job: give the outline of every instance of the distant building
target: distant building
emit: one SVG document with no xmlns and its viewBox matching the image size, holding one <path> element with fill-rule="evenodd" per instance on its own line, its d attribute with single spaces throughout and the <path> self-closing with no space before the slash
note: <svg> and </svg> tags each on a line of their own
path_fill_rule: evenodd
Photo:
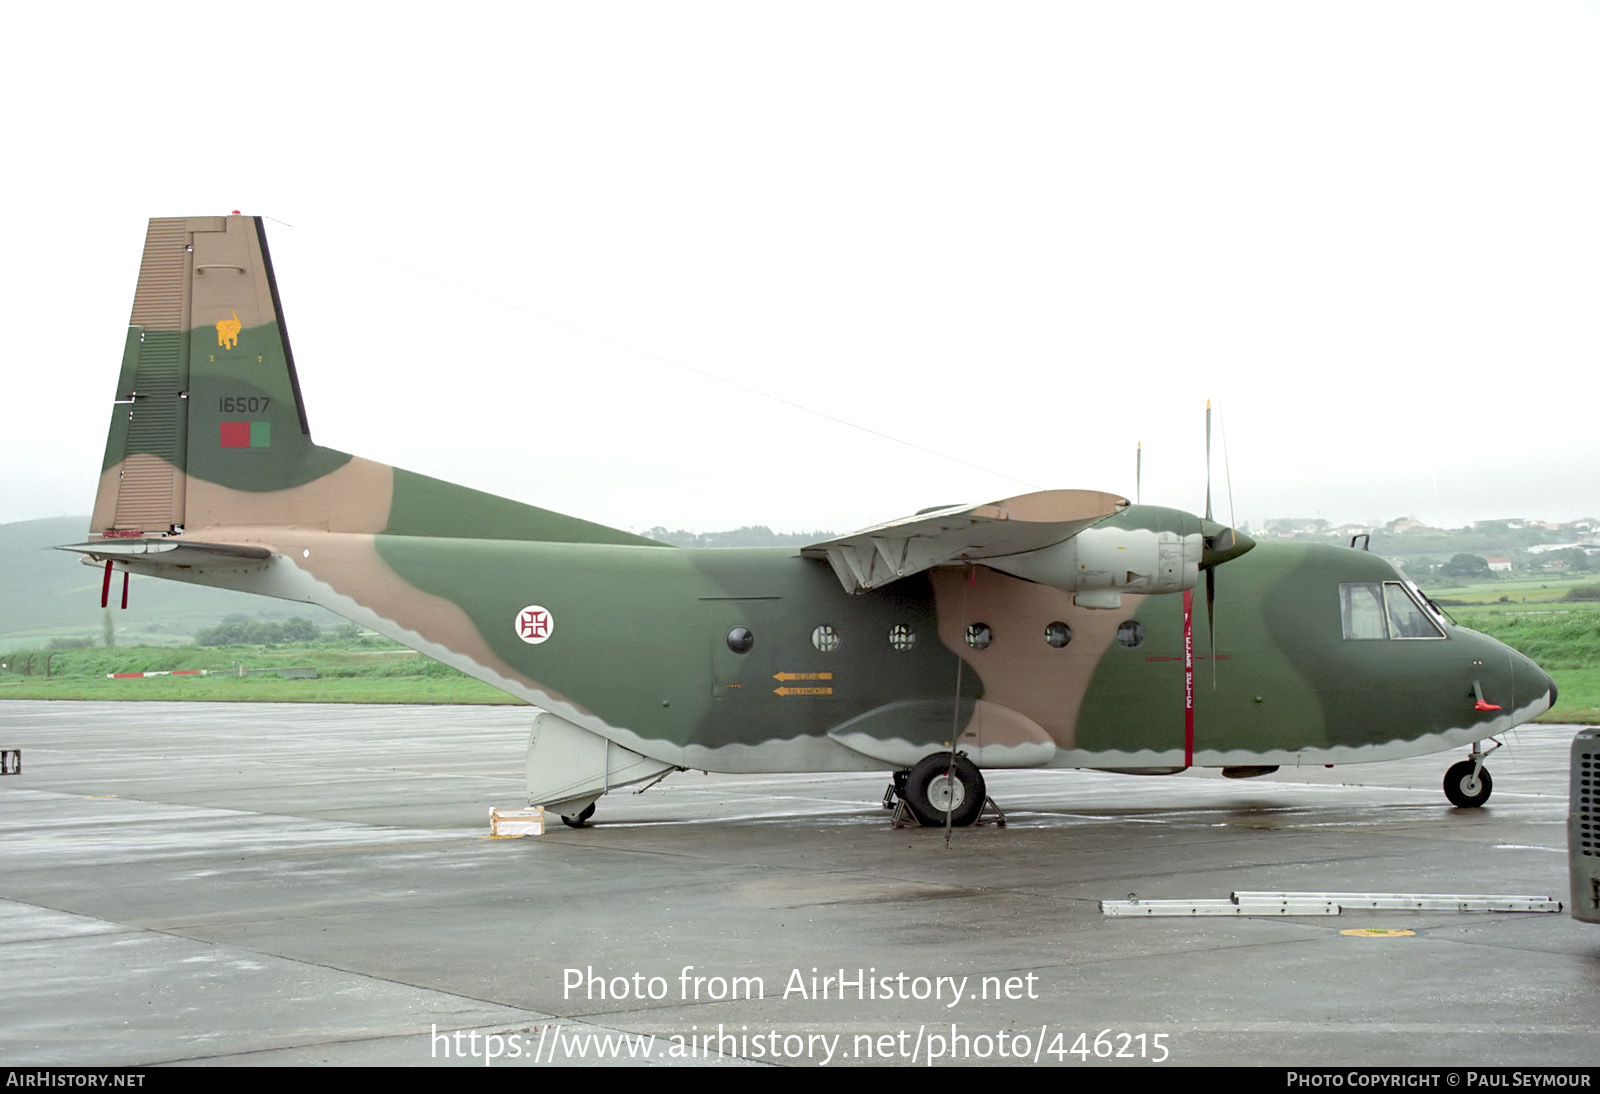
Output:
<svg viewBox="0 0 1600 1094">
<path fill-rule="evenodd" d="M 1500 556 L 1488 556 L 1486 560 L 1488 568 L 1491 572 L 1510 572 L 1512 569 L 1512 563 L 1509 558 Z"/>
</svg>

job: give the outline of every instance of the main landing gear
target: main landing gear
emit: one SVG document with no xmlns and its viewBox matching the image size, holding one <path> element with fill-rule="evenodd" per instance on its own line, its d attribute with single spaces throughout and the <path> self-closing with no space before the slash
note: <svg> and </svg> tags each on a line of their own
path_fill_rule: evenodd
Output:
<svg viewBox="0 0 1600 1094">
<path fill-rule="evenodd" d="M 1482 806 L 1491 796 L 1493 784 L 1490 774 L 1484 766 L 1484 760 L 1489 752 L 1501 747 L 1501 742 L 1491 740 L 1491 747 L 1485 750 L 1481 747 L 1483 742 L 1474 742 L 1469 759 L 1451 765 L 1444 778 L 1443 789 L 1450 802 L 1458 808 L 1474 808 Z"/>
<path fill-rule="evenodd" d="M 999 816 L 999 825 L 1004 826 L 1005 817 L 987 796 L 985 782 L 979 769 L 964 754 L 936 753 L 924 758 L 909 770 L 895 772 L 883 800 L 884 808 L 895 810 L 895 822 L 900 823 L 904 812 L 924 827 L 944 827 L 947 822 L 954 827 L 970 826 L 977 821 L 987 805 Z"/>
</svg>

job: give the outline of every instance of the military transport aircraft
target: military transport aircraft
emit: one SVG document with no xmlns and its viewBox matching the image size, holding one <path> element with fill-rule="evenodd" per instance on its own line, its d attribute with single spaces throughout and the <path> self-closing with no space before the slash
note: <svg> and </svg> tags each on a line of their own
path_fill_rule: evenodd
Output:
<svg viewBox="0 0 1600 1094">
<path fill-rule="evenodd" d="M 740 772 L 890 771 L 891 791 L 921 824 L 972 824 L 987 800 L 982 768 L 1060 767 L 1163 775 L 1202 765 L 1242 778 L 1289 766 L 1379 761 L 1470 745 L 1470 756 L 1449 769 L 1444 789 L 1456 806 L 1482 805 L 1492 790 L 1481 744 L 1550 708 L 1556 687 L 1535 664 L 1500 643 L 1454 624 L 1384 559 L 1359 549 L 1252 540 L 1208 519 L 1095 491 L 1061 490 L 924 512 L 803 548 L 688 550 L 337 452 L 311 442 L 261 220 L 238 216 L 154 219 L 149 227 L 88 542 L 66 547 L 105 567 L 103 601 L 116 571 L 150 575 L 318 604 L 538 706 L 527 761 L 529 800 L 580 824 L 604 792 L 676 769 Z M 1207 612 L 1198 644 L 1194 593 L 1204 572 Z"/>
</svg>

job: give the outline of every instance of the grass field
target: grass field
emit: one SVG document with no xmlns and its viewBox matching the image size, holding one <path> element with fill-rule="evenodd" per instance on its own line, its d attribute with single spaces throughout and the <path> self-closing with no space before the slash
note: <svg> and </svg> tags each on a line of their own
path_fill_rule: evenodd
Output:
<svg viewBox="0 0 1600 1094">
<path fill-rule="evenodd" d="M 1513 610 L 1449 608 L 1457 622 L 1496 638 L 1528 656 L 1548 672 L 1558 685 L 1557 707 L 1537 720 L 1545 722 L 1576 722 L 1600 725 L 1600 604 L 1573 604 L 1563 607 L 1554 602 L 1545 607 L 1533 608 L 1529 606 Z"/>
<path fill-rule="evenodd" d="M 1600 610 L 1600 587 L 1591 581 L 1571 580 L 1560 581 L 1547 578 L 1510 578 L 1494 582 L 1455 586 L 1430 586 L 1425 590 L 1434 601 L 1454 614 L 1458 609 L 1494 612 L 1508 612 L 1558 606 L 1575 610 Z"/>
<path fill-rule="evenodd" d="M 0 699 L 61 699 L 66 700 L 320 702 L 430 704 L 514 704 L 522 701 L 401 646 L 342 645 L 314 644 L 271 647 L 144 647 L 15 652 L 0 659 Z M 251 670 L 313 667 L 317 674 L 313 680 L 270 675 L 238 675 L 237 664 Z M 185 670 L 205 669 L 209 675 L 107 679 L 110 673 Z"/>
</svg>

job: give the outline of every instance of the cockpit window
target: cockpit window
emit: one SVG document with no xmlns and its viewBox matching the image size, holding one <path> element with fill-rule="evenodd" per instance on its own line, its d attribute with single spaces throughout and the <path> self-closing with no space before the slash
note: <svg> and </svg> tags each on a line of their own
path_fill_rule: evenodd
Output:
<svg viewBox="0 0 1600 1094">
<path fill-rule="evenodd" d="M 1384 585 L 1386 603 L 1390 621 L 1392 638 L 1442 638 L 1442 632 L 1404 585 L 1391 582 Z"/>
<path fill-rule="evenodd" d="M 1351 639 L 1434 639 L 1445 637 L 1444 632 L 1432 616 L 1402 582 L 1348 582 L 1341 584 L 1341 614 L 1344 638 Z"/>
<path fill-rule="evenodd" d="M 1381 597 L 1381 586 L 1377 583 L 1341 583 L 1341 609 L 1344 639 L 1388 639 L 1386 616 Z"/>
</svg>

